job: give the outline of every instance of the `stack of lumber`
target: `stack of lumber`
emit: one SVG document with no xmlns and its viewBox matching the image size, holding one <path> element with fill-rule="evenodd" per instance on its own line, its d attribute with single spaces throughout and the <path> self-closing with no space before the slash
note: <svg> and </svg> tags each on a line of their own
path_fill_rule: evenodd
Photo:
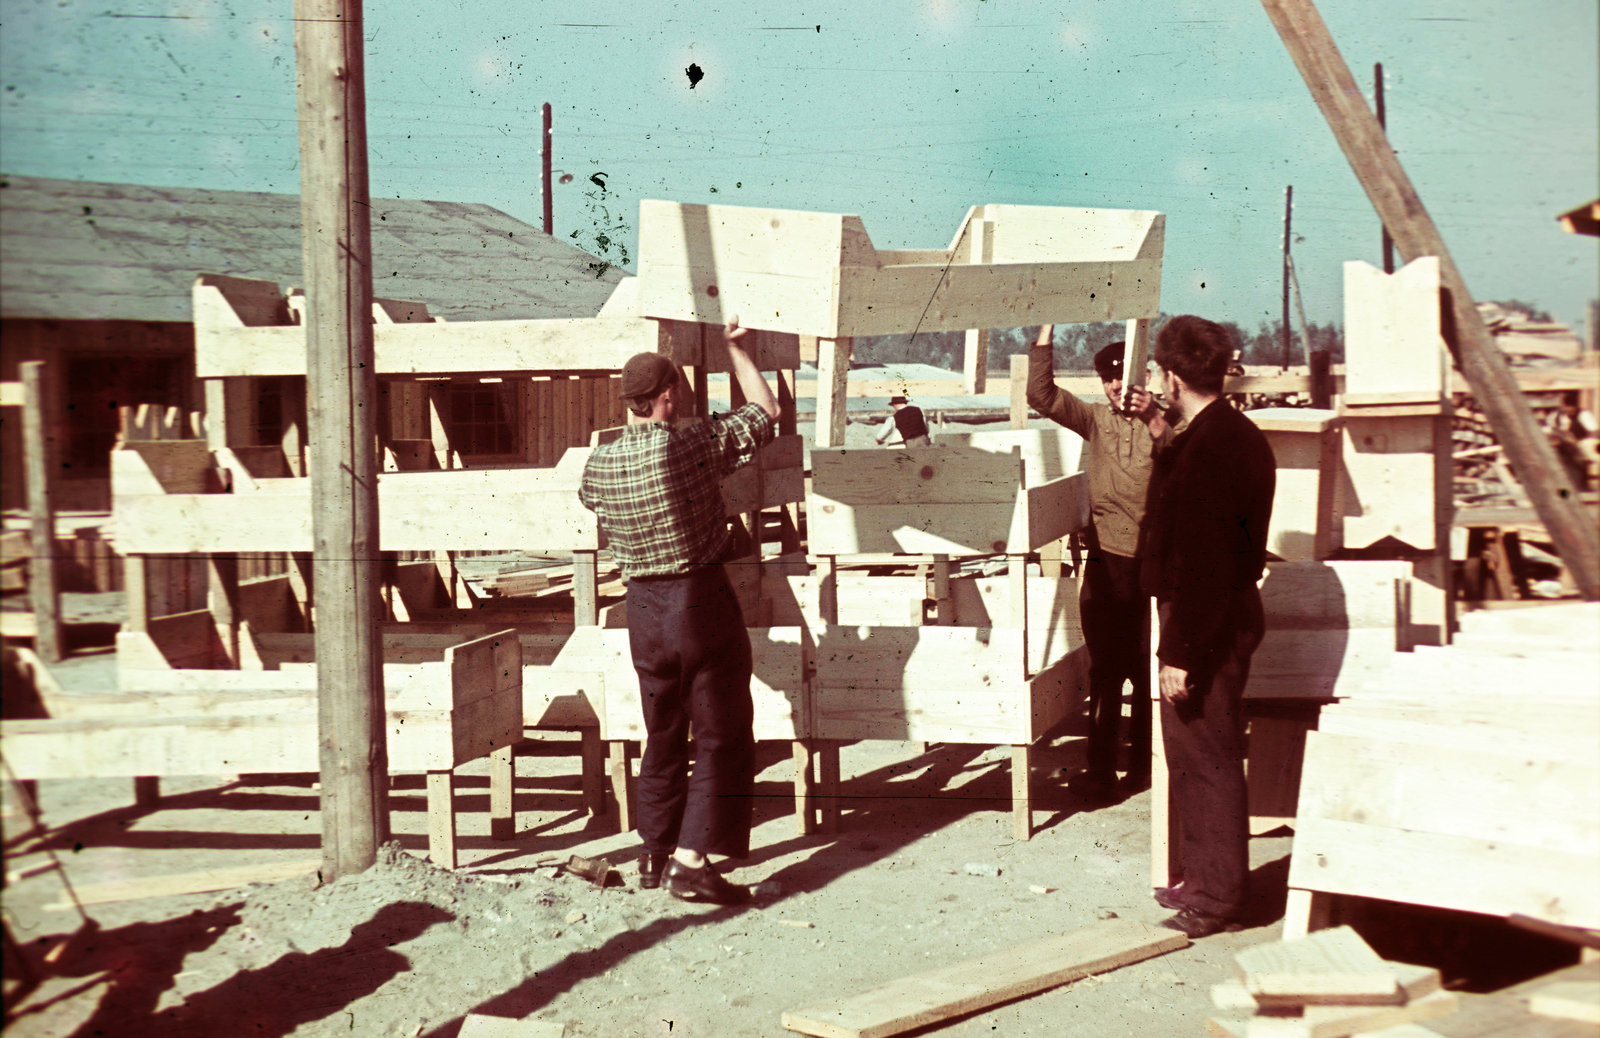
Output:
<svg viewBox="0 0 1600 1038">
<path fill-rule="evenodd" d="M 1456 645 L 1395 654 L 1391 664 L 1338 704 L 1323 709 L 1318 729 L 1307 736 L 1290 873 L 1290 906 L 1285 935 L 1304 933 L 1326 903 L 1321 894 L 1349 894 L 1502 916 L 1518 913 L 1568 926 L 1600 927 L 1600 786 L 1600 604 L 1574 602 L 1466 614 Z"/>
<path fill-rule="evenodd" d="M 1213 1038 L 1341 1038 L 1449 1015 L 1457 1010 L 1457 995 L 1443 990 L 1437 969 L 1386 961 L 1380 958 L 1351 927 L 1339 927 L 1304 937 L 1246 949 L 1235 956 L 1239 980 L 1213 986 L 1212 999 L 1219 1009 L 1252 1014 L 1209 1018 L 1206 1032 Z"/>
</svg>

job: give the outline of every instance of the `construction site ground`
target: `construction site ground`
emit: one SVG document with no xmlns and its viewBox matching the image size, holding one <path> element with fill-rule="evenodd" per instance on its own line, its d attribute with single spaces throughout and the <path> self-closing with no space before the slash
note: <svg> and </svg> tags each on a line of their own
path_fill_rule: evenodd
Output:
<svg viewBox="0 0 1600 1038">
<path fill-rule="evenodd" d="M 58 855 L 75 887 L 91 896 L 101 884 L 273 865 L 303 876 L 209 893 L 90 904 L 92 926 L 81 929 L 55 873 L 43 872 L 9 883 L 4 902 L 9 923 L 45 979 L 8 1013 L 7 1032 L 21 1038 L 105 1035 L 319 1035 L 454 1038 L 466 1013 L 560 1021 L 570 1036 L 766 1036 L 783 1034 L 780 1014 L 912 974 L 1089 925 L 1111 915 L 1154 923 L 1168 914 L 1149 899 L 1149 790 L 1095 807 L 1068 789 L 1063 775 L 1082 766 L 1082 732 L 1067 727 L 1039 747 L 1033 783 L 1036 833 L 1027 843 L 1011 837 L 1008 748 L 883 742 L 848 743 L 842 753 L 844 811 L 839 833 L 796 836 L 788 743 L 761 743 L 752 856 L 727 872 L 737 883 L 769 885 L 747 906 L 693 905 L 637 886 L 637 836 L 582 814 L 577 755 L 519 754 L 516 789 L 517 836 L 508 843 L 489 838 L 486 762 L 461 769 L 460 869 L 451 874 L 427 864 L 423 776 L 394 778 L 390 814 L 401 853 L 388 850 L 371 870 L 318 888 L 313 878 L 321 846 L 315 775 L 166 779 L 156 810 L 135 808 L 131 779 L 41 783 L 41 806 L 52 835 L 35 850 L 6 862 L 13 877 Z M 1252 840 L 1253 915 L 1246 930 L 1206 938 L 1180 951 L 938 1025 L 922 1033 L 956 1036 L 1171 1036 L 1204 1034 L 1211 984 L 1232 977 L 1233 952 L 1281 933 L 1290 836 L 1270 835 Z M 572 854 L 608 858 L 621 875 L 604 890 L 554 867 Z M 112 655 L 75 656 L 63 670 L 72 684 L 110 679 Z"/>
</svg>

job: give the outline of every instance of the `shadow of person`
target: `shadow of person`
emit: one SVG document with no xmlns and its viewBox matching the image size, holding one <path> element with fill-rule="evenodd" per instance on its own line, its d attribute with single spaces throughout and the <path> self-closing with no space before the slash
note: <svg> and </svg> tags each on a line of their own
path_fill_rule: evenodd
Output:
<svg viewBox="0 0 1600 1038">
<path fill-rule="evenodd" d="M 305 1023 L 332 1015 L 410 968 L 409 958 L 391 948 L 416 937 L 436 923 L 452 921 L 456 916 L 433 905 L 419 902 L 399 902 L 383 906 L 372 919 L 353 928 L 344 945 L 309 953 L 293 952 L 260 969 L 242 971 L 216 986 L 187 998 L 181 1006 L 155 1011 L 153 997 L 131 1004 L 107 998 L 71 1038 L 114 1035 L 124 1038 L 205 1038 L 220 1035 L 249 1035 L 255 1038 L 280 1038 Z"/>
<path fill-rule="evenodd" d="M 119 1033 L 111 1022 L 148 1016 L 154 1009 L 162 992 L 170 988 L 186 956 L 211 946 L 223 932 L 239 921 L 237 904 L 152 923 L 142 922 L 102 931 L 92 922 L 71 937 L 52 964 L 30 963 L 37 975 L 95 978 L 88 984 L 73 989 L 69 996 L 101 982 L 108 986 L 92 1019 L 76 1032 L 82 1035 Z M 15 1011 L 31 988 L 14 998 L 8 993 L 6 1023 L 8 1028 L 19 1019 L 42 1011 L 62 996 Z M 25 947 L 24 954 L 30 954 L 34 949 Z"/>
</svg>

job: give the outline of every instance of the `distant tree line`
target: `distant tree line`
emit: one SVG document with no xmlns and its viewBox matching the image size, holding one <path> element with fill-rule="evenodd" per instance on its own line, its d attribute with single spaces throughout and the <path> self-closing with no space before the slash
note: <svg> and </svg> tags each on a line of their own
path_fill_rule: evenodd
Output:
<svg viewBox="0 0 1600 1038">
<path fill-rule="evenodd" d="M 857 337 L 854 352 L 856 362 L 871 364 L 920 363 L 956 372 L 962 369 L 965 337 L 960 331 Z M 1054 367 L 1062 371 L 1091 371 L 1097 350 L 1126 336 L 1124 321 L 1057 325 L 1054 330 Z M 1244 365 L 1281 365 L 1283 360 L 1282 321 L 1262 321 L 1253 334 L 1231 320 L 1219 322 L 1233 337 Z M 998 372 L 1008 371 L 1011 354 L 1026 354 L 1037 336 L 1038 326 L 990 330 L 988 340 L 989 369 Z M 1342 326 L 1309 322 L 1308 329 L 1312 350 L 1330 350 L 1333 364 L 1344 362 Z M 1306 365 L 1306 353 L 1296 325 L 1290 346 L 1290 366 Z M 1162 314 L 1153 327 L 1152 336 L 1170 315 Z"/>
</svg>

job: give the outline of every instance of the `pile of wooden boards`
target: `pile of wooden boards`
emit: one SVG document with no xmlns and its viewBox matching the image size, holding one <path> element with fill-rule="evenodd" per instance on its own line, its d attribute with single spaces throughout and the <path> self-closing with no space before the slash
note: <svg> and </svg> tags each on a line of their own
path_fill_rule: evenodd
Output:
<svg viewBox="0 0 1600 1038">
<path fill-rule="evenodd" d="M 1253 1015 L 1209 1018 L 1206 1033 L 1213 1038 L 1342 1038 L 1449 1015 L 1457 1010 L 1457 995 L 1441 989 L 1441 977 L 1437 969 L 1384 961 L 1350 927 L 1339 927 L 1304 937 L 1246 949 L 1236 955 L 1238 981 L 1212 986 L 1213 1001 L 1219 1009 Z"/>
<path fill-rule="evenodd" d="M 1322 709 L 1318 730 L 1307 735 L 1290 872 L 1286 936 L 1302 935 L 1326 917 L 1329 894 L 1355 895 L 1502 916 L 1518 913 L 1569 926 L 1600 928 L 1600 763 L 1600 603 L 1559 603 L 1465 614 L 1456 644 L 1394 654 L 1388 669 L 1369 677 L 1338 704 Z"/>
</svg>

